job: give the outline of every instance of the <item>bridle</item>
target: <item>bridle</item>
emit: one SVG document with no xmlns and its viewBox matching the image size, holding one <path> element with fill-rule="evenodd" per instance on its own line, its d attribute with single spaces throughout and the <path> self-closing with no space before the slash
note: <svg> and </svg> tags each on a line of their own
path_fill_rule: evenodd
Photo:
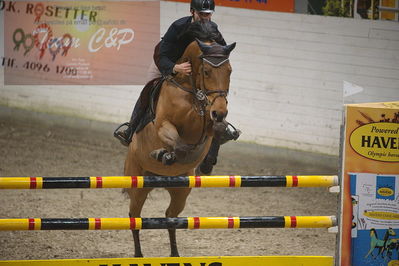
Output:
<svg viewBox="0 0 399 266">
<path fill-rule="evenodd" d="M 230 61 L 228 55 L 220 54 L 202 54 L 198 57 L 202 60 L 200 68 L 202 70 L 201 74 L 202 78 L 198 89 L 193 79 L 192 72 L 189 76 L 191 88 L 187 88 L 178 83 L 173 77 L 166 79 L 173 83 L 177 87 L 193 95 L 194 103 L 194 108 L 197 112 L 203 119 L 203 128 L 201 136 L 199 140 L 195 146 L 199 145 L 205 141 L 206 121 L 205 116 L 206 112 L 206 108 L 213 105 L 218 97 L 222 97 L 227 101 L 228 91 L 224 90 L 210 90 L 206 88 L 205 83 L 205 77 L 204 64 L 206 63 L 212 66 L 217 68 Z M 208 96 L 214 94 L 218 94 L 210 102 Z"/>
<path fill-rule="evenodd" d="M 212 66 L 217 68 L 221 66 L 227 62 L 229 62 L 228 56 L 221 54 L 212 54 L 206 55 L 202 54 L 199 58 L 202 59 L 201 67 L 202 71 L 201 75 L 202 77 L 199 89 L 196 86 L 192 74 L 188 75 L 190 80 L 191 88 L 187 88 L 178 83 L 173 77 L 168 79 L 172 83 L 179 88 L 193 95 L 195 103 L 195 108 L 200 116 L 204 116 L 207 107 L 213 105 L 217 98 L 224 97 L 227 103 L 227 98 L 228 91 L 222 90 L 210 90 L 206 88 L 205 83 L 204 63 L 206 62 Z M 214 97 L 212 101 L 208 100 L 208 96 L 214 94 L 219 94 Z M 213 59 L 217 59 L 216 63 Z"/>
</svg>

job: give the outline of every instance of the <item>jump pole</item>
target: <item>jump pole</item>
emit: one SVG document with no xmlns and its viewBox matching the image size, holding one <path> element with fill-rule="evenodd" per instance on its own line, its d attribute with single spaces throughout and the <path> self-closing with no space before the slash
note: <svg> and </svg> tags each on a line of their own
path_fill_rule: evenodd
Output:
<svg viewBox="0 0 399 266">
<path fill-rule="evenodd" d="M 335 216 L 277 216 L 275 217 L 207 217 L 151 218 L 92 218 L 70 219 L 41 219 L 37 218 L 27 219 L 0 219 L 0 230 L 110 230 L 153 229 L 168 229 L 172 228 L 181 229 L 212 229 L 257 228 L 325 228 L 335 226 L 337 222 Z M 334 266 L 334 258 L 329 256 L 224 256 L 222 257 L 192 257 L 170 258 L 131 258 L 77 259 L 49 260 L 22 260 L 0 261 L 0 266 L 112 266 L 116 265 L 121 266 L 240 266 L 244 265 L 259 266 L 269 265 L 278 266 Z"/>
<path fill-rule="evenodd" d="M 262 217 L 195 217 L 163 218 L 97 218 L 59 219 L 55 218 L 0 219 L 0 230 L 14 231 L 25 230 L 100 230 L 165 229 L 223 229 L 246 228 L 329 228 L 337 225 L 337 220 L 335 216 L 266 216 Z M 34 189 L 79 188 L 135 188 L 152 187 L 156 188 L 169 187 L 190 187 L 194 188 L 207 187 L 330 187 L 338 185 L 338 176 L 176 176 L 113 176 L 95 177 L 0 177 L 0 189 Z M 278 266 L 334 266 L 334 258 L 330 256 L 229 256 L 227 257 L 192 257 L 170 258 L 126 258 L 39 260 L 20 260 L 0 261 L 0 266 L 109 266 L 113 265 L 124 266 L 238 266 L 246 265 L 257 266 L 271 265 Z"/>
<path fill-rule="evenodd" d="M 338 176 L 324 176 L 320 175 L 304 176 L 242 176 L 234 175 L 232 176 L 112 176 L 72 177 L 0 177 L 0 189 L 58 189 L 85 188 L 89 189 L 102 188 L 141 188 L 146 187 L 150 188 L 181 187 L 199 188 L 210 187 L 330 187 L 338 185 Z"/>
<path fill-rule="evenodd" d="M 335 216 L 259 216 L 255 217 L 188 217 L 166 218 L 36 218 L 14 219 L 0 219 L 0 231 L 42 230 L 131 230 L 154 229 L 227 229 L 250 228 L 329 228 L 337 225 L 337 220 Z"/>
</svg>

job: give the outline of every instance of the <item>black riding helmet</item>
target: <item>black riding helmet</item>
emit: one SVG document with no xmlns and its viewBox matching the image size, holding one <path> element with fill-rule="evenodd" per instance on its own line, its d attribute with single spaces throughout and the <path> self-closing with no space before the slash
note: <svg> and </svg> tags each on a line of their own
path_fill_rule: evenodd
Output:
<svg viewBox="0 0 399 266">
<path fill-rule="evenodd" d="M 190 9 L 190 10 L 194 10 L 198 12 L 204 12 L 211 13 L 215 11 L 215 4 L 214 0 L 191 0 Z"/>
</svg>

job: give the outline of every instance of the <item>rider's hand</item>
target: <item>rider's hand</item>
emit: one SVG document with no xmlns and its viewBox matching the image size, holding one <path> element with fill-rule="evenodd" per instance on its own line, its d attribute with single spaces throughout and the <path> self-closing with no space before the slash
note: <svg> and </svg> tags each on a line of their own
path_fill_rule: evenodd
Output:
<svg viewBox="0 0 399 266">
<path fill-rule="evenodd" d="M 186 75 L 190 75 L 191 73 L 191 64 L 188 62 L 184 62 L 180 64 L 175 64 L 174 68 L 173 69 L 174 72 L 181 73 Z"/>
</svg>

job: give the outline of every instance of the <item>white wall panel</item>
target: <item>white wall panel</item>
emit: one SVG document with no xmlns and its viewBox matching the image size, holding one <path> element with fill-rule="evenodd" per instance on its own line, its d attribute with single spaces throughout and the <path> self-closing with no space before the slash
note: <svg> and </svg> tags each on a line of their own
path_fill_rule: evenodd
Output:
<svg viewBox="0 0 399 266">
<path fill-rule="evenodd" d="M 339 144 L 339 130 L 343 102 L 342 91 L 343 80 L 351 82 L 363 87 L 365 92 L 356 96 L 356 101 L 391 101 L 399 99 L 399 26 L 398 22 L 357 20 L 352 19 L 238 9 L 217 6 L 213 18 L 228 43 L 236 41 L 237 45 L 231 56 L 231 62 L 233 69 L 229 99 L 229 120 L 243 131 L 241 140 L 294 149 L 337 155 Z M 97 120 L 117 123 L 126 121 L 139 94 L 142 86 L 4 86 L 0 90 L 0 104 L 32 110 L 71 115 Z M 176 19 L 189 14 L 189 4 L 169 2 L 161 2 L 161 34 L 165 33 L 169 25 Z"/>
</svg>

